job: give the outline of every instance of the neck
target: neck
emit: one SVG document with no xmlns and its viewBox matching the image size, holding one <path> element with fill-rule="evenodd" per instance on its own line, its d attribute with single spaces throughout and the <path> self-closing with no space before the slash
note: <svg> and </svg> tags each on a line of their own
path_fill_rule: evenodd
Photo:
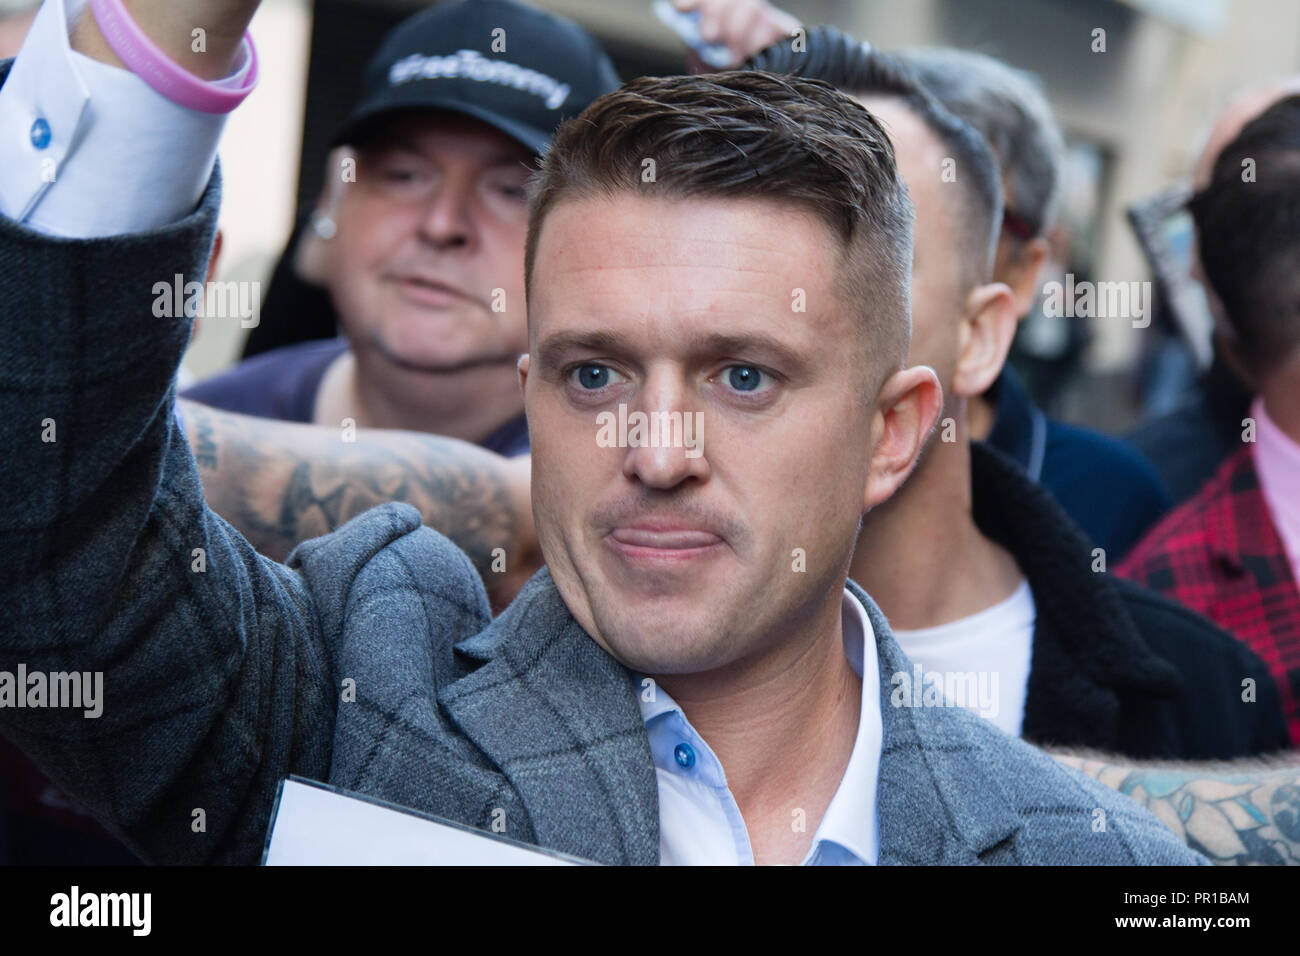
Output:
<svg viewBox="0 0 1300 956">
<path fill-rule="evenodd" d="M 813 836 L 842 779 L 856 741 L 861 705 L 861 681 L 844 654 L 841 614 L 842 587 L 834 591 L 834 599 L 799 635 L 783 635 L 761 659 L 744 661 L 707 674 L 666 676 L 660 681 L 723 764 L 728 784 L 747 826 L 756 863 L 800 863 L 810 847 Z M 795 807 L 804 811 L 806 827 L 797 833 L 791 825 Z M 874 647 L 864 647 L 864 655 L 874 653 Z"/>
<path fill-rule="evenodd" d="M 897 629 L 907 630 L 938 626 L 978 613 L 1011 595 L 1024 577 L 1011 554 L 981 534 L 973 519 L 969 436 L 964 413 L 945 408 L 956 424 L 953 443 L 933 438 L 916 469 L 894 496 L 865 516 L 849 575 L 871 595 Z"/>
<path fill-rule="evenodd" d="M 314 413 L 315 423 L 336 425 L 344 418 L 353 418 L 359 428 L 379 428 L 421 431 L 479 443 L 522 412 L 522 403 L 515 366 L 510 363 L 486 365 L 445 373 L 422 372 L 396 367 L 379 357 L 361 355 L 350 349 L 332 363 L 321 382 Z"/>
</svg>

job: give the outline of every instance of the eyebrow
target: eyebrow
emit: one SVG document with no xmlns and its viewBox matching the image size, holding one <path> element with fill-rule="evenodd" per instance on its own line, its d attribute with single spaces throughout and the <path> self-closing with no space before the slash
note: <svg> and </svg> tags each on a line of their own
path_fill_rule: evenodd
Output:
<svg viewBox="0 0 1300 956">
<path fill-rule="evenodd" d="M 619 336 L 604 330 L 579 331 L 560 332 L 546 337 L 538 344 L 538 362 L 545 367 L 557 367 L 565 354 L 580 351 L 622 355 L 626 350 Z"/>
<path fill-rule="evenodd" d="M 754 356 L 791 370 L 802 370 L 808 361 L 791 347 L 773 337 L 760 333 L 729 334 L 725 333 L 706 333 L 698 336 L 688 336 L 684 344 L 686 351 L 694 356 Z M 566 353 L 582 351 L 613 355 L 619 357 L 629 357 L 632 351 L 625 343 L 622 337 L 604 329 L 578 332 L 561 332 L 545 338 L 538 346 L 539 363 L 545 367 L 556 367 Z"/>
</svg>

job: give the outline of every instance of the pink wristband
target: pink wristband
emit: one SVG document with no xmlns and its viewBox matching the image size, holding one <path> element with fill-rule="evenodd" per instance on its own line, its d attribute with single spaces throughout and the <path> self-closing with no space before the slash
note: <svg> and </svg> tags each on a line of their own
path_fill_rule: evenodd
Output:
<svg viewBox="0 0 1300 956">
<path fill-rule="evenodd" d="M 255 87 L 258 76 L 258 60 L 250 32 L 244 38 L 251 60 L 245 81 L 237 88 L 226 88 L 200 79 L 176 64 L 153 42 L 130 16 L 121 0 L 92 0 L 92 11 L 106 42 L 128 68 L 161 95 L 187 108 L 211 114 L 223 114 L 234 110 Z"/>
</svg>

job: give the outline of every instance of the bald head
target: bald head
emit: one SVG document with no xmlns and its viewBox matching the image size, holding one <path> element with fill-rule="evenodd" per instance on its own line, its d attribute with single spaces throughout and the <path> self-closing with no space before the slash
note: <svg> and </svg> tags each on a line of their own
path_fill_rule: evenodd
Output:
<svg viewBox="0 0 1300 956">
<path fill-rule="evenodd" d="M 1193 171 L 1194 189 L 1201 190 L 1210 182 L 1215 162 L 1226 145 L 1237 137 L 1247 123 L 1284 98 L 1300 92 L 1300 75 L 1293 75 L 1274 80 L 1263 86 L 1240 92 L 1218 116 L 1195 163 Z"/>
</svg>

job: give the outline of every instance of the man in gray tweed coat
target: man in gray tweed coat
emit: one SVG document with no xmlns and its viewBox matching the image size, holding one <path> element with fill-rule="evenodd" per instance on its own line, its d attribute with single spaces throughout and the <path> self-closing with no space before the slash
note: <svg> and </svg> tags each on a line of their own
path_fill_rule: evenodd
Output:
<svg viewBox="0 0 1300 956">
<path fill-rule="evenodd" d="M 184 189 L 176 169 L 201 136 L 163 156 L 94 135 L 132 90 L 100 96 L 69 143 L 59 121 L 32 125 L 32 162 L 52 143 L 65 152 L 59 180 L 17 204 L 32 169 L 0 152 L 0 302 L 0 416 L 7 440 L 0 470 L 0 673 L 103 673 L 98 717 L 33 696 L 0 708 L 0 729 L 144 858 L 159 862 L 256 862 L 278 781 L 294 773 L 601 863 L 1203 863 L 1138 807 L 919 686 L 872 599 L 846 579 L 859 519 L 904 481 L 942 404 L 933 371 L 902 366 L 909 346 L 910 209 L 885 133 L 860 105 L 816 82 L 751 73 L 634 81 L 559 131 L 533 198 L 526 260 L 531 352 L 519 361 L 533 450 L 535 519 L 547 565 L 496 621 L 469 560 L 406 505 L 385 505 L 296 550 L 284 566 L 262 557 L 205 505 L 193 458 L 173 416 L 174 378 L 191 320 L 157 315 L 155 283 L 202 274 L 215 231 L 220 185 L 210 154 L 197 157 L 207 185 L 162 223 L 123 209 L 119 223 L 61 226 L 82 163 L 120 169 L 124 191 L 154 181 L 160 207 Z M 239 38 L 256 0 L 139 2 L 131 6 L 141 25 L 190 70 L 210 80 L 240 68 Z M 24 52 L 3 77 L 0 122 L 12 123 L 33 72 L 57 68 Z M 203 60 L 168 39 L 179 15 L 203 10 L 209 29 Z M 83 19 L 72 36 L 90 78 L 115 61 Z"/>
</svg>

